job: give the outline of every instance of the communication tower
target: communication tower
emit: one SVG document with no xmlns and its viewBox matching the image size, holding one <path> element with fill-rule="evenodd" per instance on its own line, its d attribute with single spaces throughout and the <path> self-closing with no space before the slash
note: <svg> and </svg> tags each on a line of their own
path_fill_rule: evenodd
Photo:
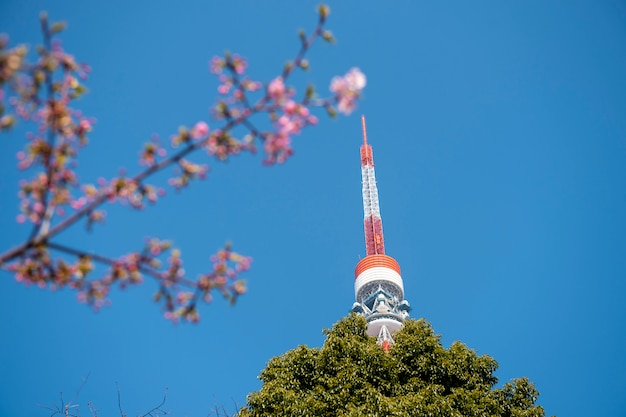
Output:
<svg viewBox="0 0 626 417">
<path fill-rule="evenodd" d="M 391 335 L 401 328 L 411 308 L 408 302 L 404 298 L 404 290 L 400 267 L 397 261 L 385 253 L 383 232 L 374 167 L 372 147 L 367 142 L 365 118 L 362 115 L 363 144 L 360 148 L 362 179 L 362 189 L 364 212 L 364 224 L 366 255 L 355 267 L 355 293 L 356 301 L 353 305 L 352 311 L 365 317 L 368 322 L 367 335 L 378 337 L 378 343 L 387 351 L 394 342 Z"/>
</svg>

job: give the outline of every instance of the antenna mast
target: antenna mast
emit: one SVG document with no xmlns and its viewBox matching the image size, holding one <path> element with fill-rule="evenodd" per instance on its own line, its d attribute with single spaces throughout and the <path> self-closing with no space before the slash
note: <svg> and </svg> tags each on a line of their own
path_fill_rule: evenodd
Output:
<svg viewBox="0 0 626 417">
<path fill-rule="evenodd" d="M 366 251 L 366 255 L 385 254 L 384 241 L 382 225 L 374 167 L 372 146 L 367 143 L 367 138 L 365 116 L 362 116 L 363 144 L 360 149 L 362 177 L 362 188 L 364 212 L 364 224 Z"/>
</svg>

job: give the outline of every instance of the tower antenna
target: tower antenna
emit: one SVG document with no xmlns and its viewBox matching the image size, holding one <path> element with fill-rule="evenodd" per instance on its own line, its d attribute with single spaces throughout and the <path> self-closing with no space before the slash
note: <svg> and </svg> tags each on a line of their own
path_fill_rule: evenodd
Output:
<svg viewBox="0 0 626 417">
<path fill-rule="evenodd" d="M 375 176 L 372 147 L 367 142 L 367 137 L 365 121 L 365 115 L 362 116 L 363 144 L 360 149 L 362 176 L 362 189 L 364 212 L 364 226 L 366 245 L 366 251 L 367 255 L 381 254 L 385 253 L 383 232 L 379 206 L 378 193 Z"/>
<path fill-rule="evenodd" d="M 365 115 L 362 115 L 362 125 L 363 139 L 364 145 L 367 145 L 367 135 L 366 126 Z"/>
</svg>

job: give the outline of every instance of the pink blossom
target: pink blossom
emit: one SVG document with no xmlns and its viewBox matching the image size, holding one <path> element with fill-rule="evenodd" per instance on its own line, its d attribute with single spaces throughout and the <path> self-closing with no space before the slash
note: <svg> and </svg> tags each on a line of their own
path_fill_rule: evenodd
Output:
<svg viewBox="0 0 626 417">
<path fill-rule="evenodd" d="M 298 107 L 298 105 L 293 100 L 289 100 L 284 106 L 283 108 L 286 114 L 291 114 L 295 113 Z"/>
<path fill-rule="evenodd" d="M 309 109 L 305 106 L 299 106 L 298 108 L 298 112 L 300 116 L 306 118 L 310 113 Z"/>
<path fill-rule="evenodd" d="M 342 77 L 335 77 L 331 80 L 330 89 L 336 96 L 338 104 L 337 107 L 339 111 L 347 115 L 351 113 L 356 108 L 356 101 L 360 96 L 361 92 L 366 84 L 366 76 L 357 68 L 353 68 Z"/>
<path fill-rule="evenodd" d="M 215 56 L 211 59 L 210 64 L 210 71 L 214 74 L 221 74 L 223 69 L 224 64 L 224 60 L 221 57 Z"/>
<path fill-rule="evenodd" d="M 82 130 L 86 132 L 90 131 L 92 128 L 92 126 L 89 120 L 85 119 L 82 119 L 79 125 L 81 129 Z"/>
<path fill-rule="evenodd" d="M 280 101 L 284 96 L 286 91 L 284 83 L 282 77 L 278 76 L 269 83 L 268 88 L 268 93 L 271 98 L 276 101 Z"/>
<path fill-rule="evenodd" d="M 364 74 L 357 68 L 353 68 L 344 76 L 344 80 L 347 82 L 349 89 L 360 92 L 366 85 L 366 78 Z"/>
<path fill-rule="evenodd" d="M 233 67 L 235 71 L 238 75 L 240 75 L 244 73 L 246 68 L 247 68 L 247 63 L 245 59 L 238 55 L 234 55 L 232 62 Z"/>
<path fill-rule="evenodd" d="M 243 87 L 249 91 L 253 92 L 258 90 L 262 87 L 261 83 L 256 81 L 252 81 L 248 79 L 244 79 L 242 82 Z"/>
<path fill-rule="evenodd" d="M 71 207 L 76 210 L 80 210 L 83 206 L 84 207 L 87 202 L 87 200 L 85 197 L 81 197 L 75 200 L 70 203 Z"/>
<path fill-rule="evenodd" d="M 299 121 L 295 119 L 290 118 L 284 115 L 279 118 L 278 123 L 280 131 L 286 135 L 292 134 L 296 134 L 300 133 L 301 127 Z"/>
<path fill-rule="evenodd" d="M 247 291 L 246 290 L 245 282 L 240 280 L 233 284 L 232 289 L 237 295 L 243 294 Z"/>
<path fill-rule="evenodd" d="M 291 146 L 291 137 L 283 132 L 279 132 L 278 134 L 271 134 L 266 137 L 264 144 L 264 149 L 267 157 L 263 162 L 266 164 L 272 164 L 276 162 L 280 163 L 284 162 L 287 158 L 293 154 L 293 150 Z"/>
<path fill-rule="evenodd" d="M 37 213 L 42 214 L 44 210 L 44 205 L 40 202 L 35 202 L 33 205 L 33 210 Z"/>
<path fill-rule="evenodd" d="M 209 126 L 203 121 L 199 121 L 201 122 L 196 123 L 194 127 L 192 128 L 190 133 L 192 138 L 197 139 L 198 139 L 207 135 L 209 131 Z"/>
</svg>

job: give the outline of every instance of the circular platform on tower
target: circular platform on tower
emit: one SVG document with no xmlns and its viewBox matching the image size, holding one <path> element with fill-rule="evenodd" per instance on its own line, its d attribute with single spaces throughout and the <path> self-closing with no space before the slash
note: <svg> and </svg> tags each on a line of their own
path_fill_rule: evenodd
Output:
<svg viewBox="0 0 626 417">
<path fill-rule="evenodd" d="M 383 318 L 374 319 L 368 322 L 367 335 L 377 337 L 379 333 L 382 326 L 386 326 L 388 330 L 392 333 L 394 333 L 402 328 L 403 325 L 402 322 L 392 318 L 387 317 Z"/>
</svg>

